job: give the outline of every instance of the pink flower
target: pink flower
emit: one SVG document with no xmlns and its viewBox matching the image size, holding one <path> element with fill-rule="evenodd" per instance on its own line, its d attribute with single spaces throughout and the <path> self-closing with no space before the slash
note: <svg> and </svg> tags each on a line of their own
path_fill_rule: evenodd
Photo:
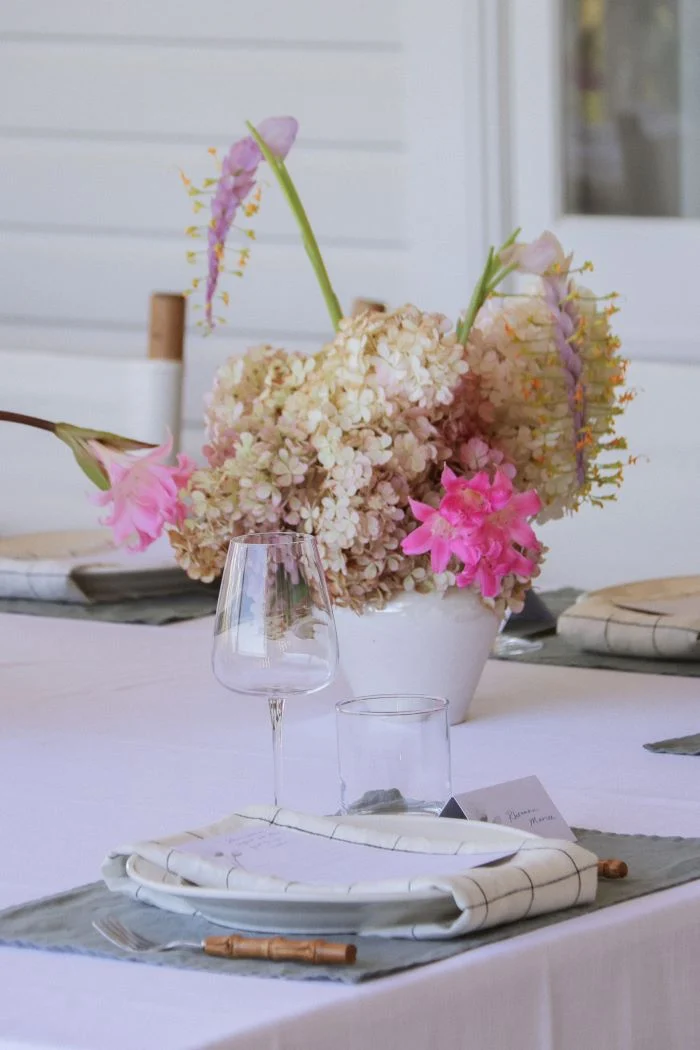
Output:
<svg viewBox="0 0 700 1050">
<path fill-rule="evenodd" d="M 211 220 L 208 232 L 208 273 L 205 300 L 205 314 L 208 327 L 213 328 L 213 300 L 217 287 L 224 258 L 225 244 L 239 207 L 255 187 L 257 170 L 263 158 L 260 148 L 252 136 L 247 136 L 232 145 L 222 164 L 222 169 L 211 204 Z M 256 130 L 275 156 L 283 160 L 293 145 L 298 129 L 298 122 L 293 117 L 279 117 L 265 119 Z"/>
<path fill-rule="evenodd" d="M 298 130 L 298 121 L 292 117 L 272 117 L 264 119 L 257 128 L 259 134 L 275 157 L 284 160 L 295 141 Z"/>
<path fill-rule="evenodd" d="M 162 534 L 165 524 L 181 524 L 185 514 L 185 507 L 180 498 L 180 492 L 186 485 L 196 465 L 190 458 L 179 453 L 176 466 L 169 466 L 166 461 L 172 449 L 172 436 L 164 444 L 143 454 L 136 454 L 117 450 L 97 441 L 90 442 L 91 450 L 106 472 L 110 483 L 109 489 L 90 498 L 100 506 L 112 505 L 112 513 L 101 522 L 112 528 L 116 543 L 134 551 L 144 550 Z"/>
<path fill-rule="evenodd" d="M 441 475 L 445 493 L 437 510 L 425 504 L 411 500 L 410 505 L 417 519 L 423 523 L 401 543 L 405 554 L 421 554 L 431 551 L 431 568 L 437 573 L 445 571 L 453 554 L 464 564 L 456 579 L 457 587 L 476 585 L 485 598 L 496 598 L 500 593 L 504 577 L 512 574 L 525 580 L 532 576 L 537 562 L 527 552 L 539 553 L 540 547 L 528 520 L 536 515 L 542 507 L 536 491 L 514 492 L 511 479 L 501 470 L 496 470 L 493 480 L 487 471 L 480 471 L 470 479 L 458 476 L 447 466 Z"/>
<path fill-rule="evenodd" d="M 476 584 L 485 598 L 498 598 L 504 576 L 513 574 L 526 579 L 532 575 L 535 567 L 535 561 L 520 553 L 507 542 L 504 536 L 492 534 L 490 538 L 484 532 L 472 539 L 472 546 L 465 561 L 463 571 L 456 577 L 456 583 L 459 588 Z"/>
<path fill-rule="evenodd" d="M 402 548 L 405 554 L 416 555 L 431 551 L 431 566 L 434 573 L 444 572 L 453 553 L 454 544 L 460 545 L 461 531 L 444 518 L 439 511 L 426 504 L 410 499 L 409 503 L 417 520 L 423 523 L 402 541 Z"/>
<path fill-rule="evenodd" d="M 567 262 L 562 246 L 554 234 L 549 231 L 545 231 L 534 241 L 527 243 L 515 243 L 500 253 L 500 260 L 503 266 L 512 266 L 519 272 L 538 275 L 543 275 L 555 269 L 566 268 Z"/>
<path fill-rule="evenodd" d="M 440 505 L 440 511 L 450 522 L 460 525 L 470 533 L 482 528 L 505 530 L 511 542 L 515 542 L 525 547 L 537 547 L 537 539 L 526 519 L 535 516 L 541 510 L 541 502 L 535 490 L 529 490 L 523 493 L 514 493 L 511 479 L 501 470 L 496 470 L 493 482 L 486 471 L 479 472 L 470 480 L 458 477 L 449 468 L 445 468 L 442 477 L 445 494 Z"/>
</svg>

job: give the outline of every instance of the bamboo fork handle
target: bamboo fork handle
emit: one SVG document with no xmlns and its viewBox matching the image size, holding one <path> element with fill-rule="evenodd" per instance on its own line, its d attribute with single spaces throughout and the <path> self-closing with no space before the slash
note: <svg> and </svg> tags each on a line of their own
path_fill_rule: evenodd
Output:
<svg viewBox="0 0 700 1050">
<path fill-rule="evenodd" d="M 202 944 L 205 954 L 228 958 L 256 958 L 277 961 L 295 961 L 316 964 L 353 964 L 356 960 L 357 950 L 354 944 L 333 943 L 320 940 L 291 940 L 280 937 L 256 938 L 234 935 L 207 937 Z"/>
</svg>

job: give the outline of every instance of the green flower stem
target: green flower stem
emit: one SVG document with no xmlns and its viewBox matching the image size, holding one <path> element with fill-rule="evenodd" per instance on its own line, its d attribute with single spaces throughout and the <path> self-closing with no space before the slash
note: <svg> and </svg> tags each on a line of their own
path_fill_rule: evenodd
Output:
<svg viewBox="0 0 700 1050">
<path fill-rule="evenodd" d="M 464 316 L 458 326 L 456 332 L 458 341 L 465 346 L 477 315 L 484 303 L 489 293 L 489 286 L 494 274 L 494 263 L 495 249 L 491 246 L 485 267 L 475 288 Z"/>
<path fill-rule="evenodd" d="M 499 271 L 488 286 L 488 291 L 490 295 L 502 282 L 505 278 L 515 271 L 516 267 L 514 264 L 503 268 Z"/>
<path fill-rule="evenodd" d="M 514 270 L 516 266 L 501 266 L 500 259 L 501 254 L 515 242 L 520 232 L 518 227 L 503 244 L 497 250 L 492 246 L 489 250 L 486 264 L 473 293 L 464 316 L 457 327 L 456 333 L 458 341 L 465 346 L 477 315 L 487 299 L 504 279 Z"/>
<path fill-rule="evenodd" d="M 283 160 L 275 156 L 250 122 L 246 122 L 247 126 L 262 152 L 278 182 L 295 218 L 300 230 L 304 247 L 318 280 L 334 329 L 337 330 L 343 315 L 339 301 L 333 289 L 314 234 L 299 195 Z"/>
</svg>

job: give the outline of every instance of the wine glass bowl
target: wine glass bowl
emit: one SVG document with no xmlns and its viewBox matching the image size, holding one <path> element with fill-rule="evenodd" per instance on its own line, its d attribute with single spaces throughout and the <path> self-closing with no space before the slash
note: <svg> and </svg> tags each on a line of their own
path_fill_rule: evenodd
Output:
<svg viewBox="0 0 700 1050">
<path fill-rule="evenodd" d="M 263 695 L 268 698 L 273 732 L 273 754 L 275 773 L 275 804 L 279 802 L 281 779 L 282 720 L 285 698 L 292 695 L 313 693 L 327 686 L 335 676 L 338 660 L 338 647 L 332 608 L 316 543 L 312 536 L 293 533 L 257 533 L 234 538 L 230 543 L 217 606 L 212 659 L 214 674 L 221 684 L 237 693 Z"/>
</svg>

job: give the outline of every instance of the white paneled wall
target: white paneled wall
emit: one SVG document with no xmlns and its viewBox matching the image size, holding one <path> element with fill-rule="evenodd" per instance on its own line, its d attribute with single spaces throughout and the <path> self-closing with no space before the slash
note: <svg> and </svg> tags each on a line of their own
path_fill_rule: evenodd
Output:
<svg viewBox="0 0 700 1050">
<path fill-rule="evenodd" d="M 186 0 L 61 0 L 4 0 L 0 11 L 0 347 L 128 354 L 145 353 L 145 321 L 150 291 L 185 289 L 194 273 L 185 260 L 184 227 L 194 220 L 177 172 L 181 167 L 197 181 L 214 170 L 206 147 L 224 148 L 244 132 L 244 120 L 287 112 L 299 117 L 302 132 L 289 163 L 311 216 L 338 291 L 346 307 L 358 294 L 400 300 L 406 291 L 408 240 L 406 105 L 402 65 L 404 58 L 398 0 L 355 0 L 352 6 L 326 0 L 209 0 L 205 9 Z M 230 327 L 208 341 L 190 332 L 185 417 L 192 428 L 200 426 L 202 396 L 218 360 L 252 342 L 270 340 L 313 348 L 328 335 L 328 319 L 289 213 L 275 186 L 267 185 L 256 229 L 258 237 L 244 281 L 231 280 Z"/>
<path fill-rule="evenodd" d="M 148 295 L 154 290 L 184 290 L 194 273 L 185 260 L 184 227 L 194 220 L 177 171 L 182 167 L 196 182 L 214 170 L 206 147 L 224 148 L 244 132 L 244 121 L 289 112 L 300 120 L 300 135 L 289 162 L 317 234 L 333 281 L 345 309 L 357 295 L 399 302 L 409 299 L 456 314 L 466 300 L 483 256 L 485 236 L 478 207 L 468 214 L 482 177 L 472 153 L 479 106 L 479 40 L 473 29 L 481 0 L 434 0 L 429 20 L 420 0 L 210 0 L 205 8 L 185 0 L 3 0 L 0 10 L 0 347 L 119 354 L 143 354 Z M 266 186 L 249 268 L 242 282 L 232 278 L 228 326 L 205 341 L 193 326 L 188 340 L 185 418 L 196 446 L 203 396 L 217 361 L 261 340 L 313 349 L 329 335 L 328 317 L 288 210 L 275 185 Z"/>
</svg>

